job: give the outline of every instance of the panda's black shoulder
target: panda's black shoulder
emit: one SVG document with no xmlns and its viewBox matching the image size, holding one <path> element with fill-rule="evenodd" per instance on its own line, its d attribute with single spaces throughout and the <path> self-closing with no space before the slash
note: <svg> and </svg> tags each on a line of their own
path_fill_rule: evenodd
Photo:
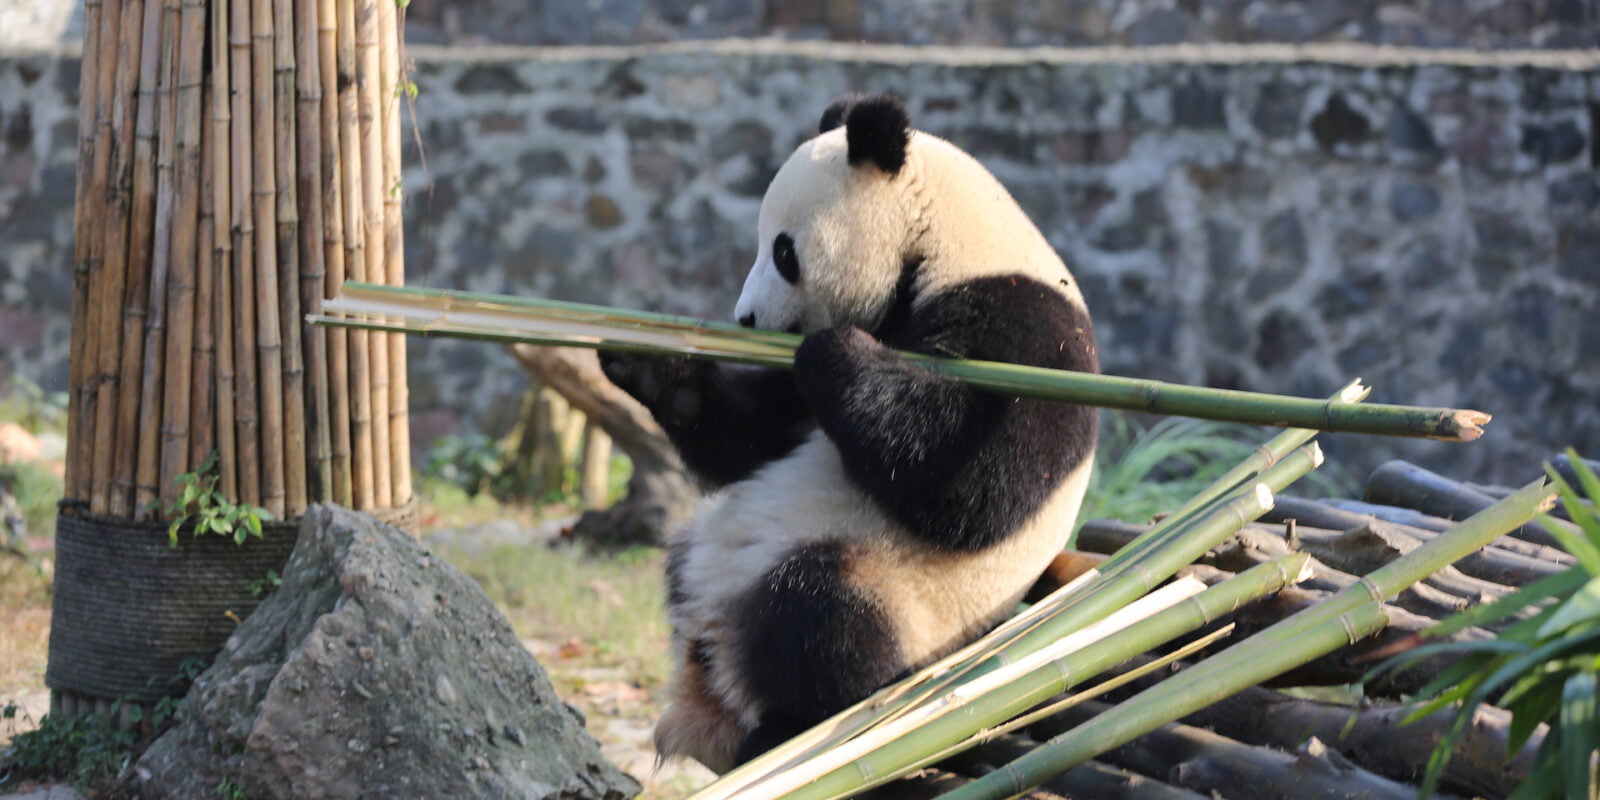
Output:
<svg viewBox="0 0 1600 800">
<path fill-rule="evenodd" d="M 988 360 L 1086 372 L 1099 372 L 1098 353 L 1092 323 L 1085 308 L 1056 289 L 1025 275 L 994 275 L 958 283 L 926 296 L 916 298 L 900 297 L 877 334 L 889 346 L 938 356 Z"/>
</svg>

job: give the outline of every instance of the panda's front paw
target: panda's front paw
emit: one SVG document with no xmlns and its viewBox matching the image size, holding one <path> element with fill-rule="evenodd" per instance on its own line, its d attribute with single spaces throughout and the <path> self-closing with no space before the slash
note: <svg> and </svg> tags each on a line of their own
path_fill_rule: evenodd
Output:
<svg viewBox="0 0 1600 800">
<path fill-rule="evenodd" d="M 842 326 L 816 332 L 806 336 L 796 352 L 794 369 L 797 382 L 808 394 L 826 387 L 846 384 L 863 363 L 887 351 L 886 347 L 871 335 L 853 326 Z"/>
<path fill-rule="evenodd" d="M 600 360 L 603 371 L 612 382 L 646 406 L 659 421 L 666 422 L 669 418 L 681 420 L 695 417 L 700 411 L 703 386 L 715 368 L 712 363 L 677 357 L 668 357 L 601 351 Z"/>
</svg>

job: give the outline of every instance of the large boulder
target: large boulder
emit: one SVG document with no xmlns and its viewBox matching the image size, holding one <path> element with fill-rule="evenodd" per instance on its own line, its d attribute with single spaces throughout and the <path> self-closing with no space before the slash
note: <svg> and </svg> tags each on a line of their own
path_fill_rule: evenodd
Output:
<svg viewBox="0 0 1600 800">
<path fill-rule="evenodd" d="M 132 790 L 149 798 L 213 797 L 225 780 L 254 799 L 393 797 L 438 798 L 554 798 L 622 800 L 637 794 L 641 786 L 603 758 L 580 715 L 559 699 L 538 663 L 521 645 L 503 615 L 473 581 L 399 531 L 366 515 L 322 505 L 306 513 L 297 544 L 279 587 L 240 626 L 179 707 L 175 726 L 153 744 L 135 765 Z"/>
</svg>

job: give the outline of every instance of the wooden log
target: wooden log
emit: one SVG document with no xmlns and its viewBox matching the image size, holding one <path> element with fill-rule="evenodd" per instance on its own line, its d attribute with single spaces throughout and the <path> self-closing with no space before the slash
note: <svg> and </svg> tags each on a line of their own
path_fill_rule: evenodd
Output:
<svg viewBox="0 0 1600 800">
<path fill-rule="evenodd" d="M 857 800 L 932 800 L 970 782 L 972 778 L 936 767 L 930 767 L 918 771 L 901 779 L 857 795 Z M 1016 796 L 1016 800 L 1070 800 L 1048 789 L 1039 788 L 1031 790 Z"/>
<path fill-rule="evenodd" d="M 252 505 L 262 504 L 262 438 L 260 420 L 260 406 L 257 301 L 257 221 L 255 180 L 257 176 L 252 95 L 267 88 L 256 85 L 253 72 L 251 45 L 252 25 L 250 0 L 231 0 L 230 29 L 233 161 L 233 225 L 232 276 L 235 359 L 235 413 L 237 440 L 238 501 Z"/>
<path fill-rule="evenodd" d="M 1282 798 L 1344 800 L 1353 797 L 1396 800 L 1414 800 L 1416 788 L 1385 778 L 1338 757 L 1330 757 L 1322 747 L 1310 747 L 1291 753 L 1250 745 L 1197 727 L 1170 723 L 1100 756 L 1107 763 L 1148 776 L 1163 778 L 1174 784 L 1200 793 L 1224 793 L 1232 800 L 1278 800 Z M 1107 705 L 1091 700 L 1034 725 L 1029 732 L 1037 739 L 1049 738 L 1073 727 L 1106 710 Z"/>
<path fill-rule="evenodd" d="M 520 364 L 541 384 L 554 390 L 604 430 L 634 463 L 626 496 L 606 511 L 587 511 L 574 526 L 574 537 L 605 545 L 661 542 L 688 519 L 699 496 L 671 442 L 646 409 L 605 377 L 595 351 L 514 345 L 509 348 Z"/>
<path fill-rule="evenodd" d="M 1275 509 L 1271 515 L 1276 522 L 1278 516 L 1298 512 L 1302 522 L 1323 528 L 1349 529 L 1365 523 L 1367 517 L 1403 526 L 1408 532 L 1423 538 L 1446 531 L 1455 526 L 1454 521 L 1421 513 L 1411 509 L 1344 499 L 1329 499 L 1318 501 L 1310 501 L 1289 497 L 1282 511 Z M 1549 563 L 1569 565 L 1577 562 L 1571 555 L 1557 548 L 1522 540 L 1509 535 L 1497 538 L 1490 546 L 1498 551 L 1507 551 Z M 1312 520 L 1313 516 L 1322 517 L 1327 522 Z"/>
<path fill-rule="evenodd" d="M 403 30 L 399 17 L 404 13 L 402 4 L 378 0 L 378 8 L 382 143 L 384 204 L 383 225 L 383 258 L 387 271 L 387 284 L 397 286 L 404 285 L 403 219 L 399 105 L 402 93 L 399 77 L 402 68 Z M 396 507 L 409 501 L 412 494 L 406 337 L 392 334 L 388 337 L 390 474 L 392 482 L 392 502 Z"/>
<path fill-rule="evenodd" d="M 274 121 L 276 184 L 276 249 L 278 257 L 278 284 L 275 291 L 281 311 L 279 335 L 282 346 L 282 440 L 284 511 L 288 516 L 299 516 L 307 507 L 306 379 L 301 334 L 305 322 L 300 310 L 300 224 L 297 194 L 296 67 L 293 0 L 271 0 L 273 17 Z"/>
<path fill-rule="evenodd" d="M 96 261 L 97 248 L 91 246 L 103 206 L 105 187 L 94 183 L 94 163 L 97 153 L 99 67 L 104 3 L 100 0 L 86 0 L 84 10 L 84 36 L 80 70 L 78 121 L 78 153 L 76 162 L 73 270 L 73 289 L 69 330 L 69 390 L 67 408 L 68 453 L 63 480 L 65 497 L 69 500 L 86 500 L 88 496 L 89 450 L 83 447 L 92 436 L 92 408 L 85 402 L 92 397 L 90 374 L 95 346 L 88 323 L 90 274 Z M 104 61 L 114 61 L 114 53 L 107 53 Z"/>
<path fill-rule="evenodd" d="M 1206 796 L 1168 784 L 1160 780 L 1091 760 L 1050 779 L 1041 788 L 1065 797 L 1099 800 L 1205 800 Z M 963 776 L 978 777 L 1000 768 L 1030 752 L 1038 743 L 1026 737 L 1012 734 L 999 737 L 941 762 L 940 766 Z"/>
<path fill-rule="evenodd" d="M 285 473 L 284 352 L 279 300 L 279 270 L 277 210 L 279 204 L 276 159 L 280 131 L 276 105 L 274 0 L 252 0 L 251 37 L 254 192 L 252 202 L 255 218 L 256 333 L 260 424 L 260 504 L 276 517 L 284 517 L 286 504 Z"/>
<path fill-rule="evenodd" d="M 234 342 L 233 287 L 234 195 L 232 162 L 233 138 L 231 113 L 233 94 L 231 74 L 231 16 L 228 2 L 213 3 L 211 24 L 213 159 L 213 244 L 212 267 L 215 278 L 213 314 L 216 334 L 215 434 L 218 457 L 218 485 L 225 497 L 240 498 L 238 477 L 235 349 Z"/>
<path fill-rule="evenodd" d="M 166 341 L 164 383 L 162 389 L 162 432 L 157 483 L 161 509 L 169 508 L 177 497 L 175 477 L 191 468 L 190 446 L 193 358 L 195 349 L 198 237 L 202 163 L 202 80 L 206 36 L 205 21 L 205 0 L 183 0 L 178 25 L 176 82 L 173 87 L 175 124 L 174 220 L 170 248 L 166 306 L 169 330 Z"/>
<path fill-rule="evenodd" d="M 323 299 L 333 296 L 345 280 L 345 254 L 342 150 L 340 111 L 343 102 L 338 83 L 338 17 L 335 0 L 318 0 L 317 5 L 317 34 L 321 100 L 319 107 L 322 161 L 321 177 L 324 236 L 323 242 L 325 277 Z M 328 359 L 326 378 L 328 385 L 331 495 L 334 502 L 351 507 L 356 507 L 353 485 L 353 445 L 351 419 L 354 403 L 350 390 L 350 333 L 343 328 L 323 328 L 321 334 L 327 341 Z"/>
<path fill-rule="evenodd" d="M 296 115 L 297 193 L 301 229 L 299 240 L 301 310 L 307 314 L 320 314 L 326 279 L 325 254 L 322 106 L 323 98 L 317 0 L 295 0 Z M 305 398 L 308 458 L 307 497 L 312 502 L 334 501 L 329 386 L 328 337 L 324 330 L 300 319 L 303 360 L 309 376 Z M 337 192 L 337 181 L 332 179 L 333 191 Z"/>
<path fill-rule="evenodd" d="M 1493 504 L 1495 498 L 1466 488 L 1458 483 L 1416 465 L 1399 460 L 1384 463 L 1369 476 L 1362 500 L 1374 503 L 1407 507 L 1429 514 L 1455 520 L 1464 519 Z M 1527 541 L 1559 548 L 1559 541 L 1536 521 L 1509 532 L 1511 536 Z M 1572 532 L 1579 533 L 1575 527 L 1566 525 Z M 1558 521 L 1550 524 L 1563 525 Z"/>
<path fill-rule="evenodd" d="M 359 138 L 361 143 L 363 224 L 365 247 L 365 276 L 371 283 L 387 282 L 387 267 L 384 261 L 384 231 L 383 138 L 379 91 L 381 80 L 380 71 L 377 0 L 356 0 L 356 62 Z M 372 332 L 369 336 L 369 390 L 371 420 L 372 460 L 371 467 L 375 507 L 384 508 L 392 506 L 392 492 L 389 403 L 389 341 L 391 334 Z"/>
<path fill-rule="evenodd" d="M 145 363 L 142 357 L 150 295 L 152 241 L 156 232 L 156 141 L 157 94 L 162 62 L 161 37 L 163 10 L 160 0 L 146 0 L 142 9 L 140 57 L 135 112 L 131 180 L 131 202 L 125 242 L 123 295 L 118 299 L 122 308 L 117 404 L 115 434 L 110 443 L 115 454 L 109 500 L 108 513 L 122 518 L 134 515 L 134 486 L 139 468 L 140 431 L 143 421 L 140 403 Z"/>
<path fill-rule="evenodd" d="M 93 401 L 93 439 L 80 443 L 91 457 L 89 482 L 91 511 L 109 513 L 115 469 L 115 449 L 120 349 L 120 312 L 127 279 L 128 227 L 131 202 L 135 93 L 142 55 L 143 0 L 127 0 L 103 10 L 102 41 L 107 40 L 107 23 L 115 28 L 116 58 L 105 59 L 99 78 L 102 105 L 96 116 L 104 122 L 97 136 L 100 148 L 96 155 L 94 184 L 105 188 L 100 257 L 90 276 L 89 325 L 94 328 L 96 389 Z"/>
<path fill-rule="evenodd" d="M 608 499 L 611 453 L 611 439 L 599 425 L 588 421 L 584 427 L 579 487 L 580 501 L 584 509 L 601 508 Z"/>
<path fill-rule="evenodd" d="M 363 151 L 359 129 L 358 70 L 356 47 L 356 19 L 355 0 L 337 0 L 338 127 L 341 149 L 341 169 L 346 278 L 363 282 L 368 279 L 364 219 Z M 350 330 L 348 347 L 352 452 L 353 501 L 356 509 L 377 508 L 374 481 L 374 447 L 370 334 L 361 330 Z"/>
<path fill-rule="evenodd" d="M 133 514 L 159 516 L 163 509 L 159 506 L 160 458 L 164 404 L 162 395 L 166 385 L 167 300 L 173 254 L 173 232 L 176 201 L 177 118 L 176 107 L 177 64 L 181 50 L 179 0 L 164 0 L 161 11 L 157 88 L 154 99 L 156 107 L 156 191 L 144 329 L 141 337 L 143 366 L 137 406 L 139 414 Z"/>
<path fill-rule="evenodd" d="M 1293 551 L 1281 533 L 1275 533 L 1263 526 L 1249 525 L 1197 561 L 1229 571 L 1240 571 Z M 1429 617 L 1444 618 L 1465 609 L 1468 605 L 1464 599 L 1419 582 L 1402 591 L 1394 601 L 1398 607 Z M 1147 528 L 1113 520 L 1091 520 L 1083 525 L 1078 534 L 1078 546 L 1091 552 L 1114 553 Z M 1354 585 L 1359 580 L 1357 576 L 1332 567 L 1313 557 L 1308 567 L 1313 574 L 1299 584 L 1304 588 L 1332 592 Z"/>
</svg>

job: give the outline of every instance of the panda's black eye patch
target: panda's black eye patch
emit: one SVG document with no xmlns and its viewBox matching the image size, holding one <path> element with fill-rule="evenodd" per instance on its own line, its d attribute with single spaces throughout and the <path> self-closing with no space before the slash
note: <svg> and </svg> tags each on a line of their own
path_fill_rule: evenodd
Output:
<svg viewBox="0 0 1600 800">
<path fill-rule="evenodd" d="M 786 233 L 780 233 L 774 240 L 772 251 L 774 264 L 779 274 L 791 285 L 798 283 L 800 277 L 798 257 L 795 251 L 792 238 Z"/>
</svg>

